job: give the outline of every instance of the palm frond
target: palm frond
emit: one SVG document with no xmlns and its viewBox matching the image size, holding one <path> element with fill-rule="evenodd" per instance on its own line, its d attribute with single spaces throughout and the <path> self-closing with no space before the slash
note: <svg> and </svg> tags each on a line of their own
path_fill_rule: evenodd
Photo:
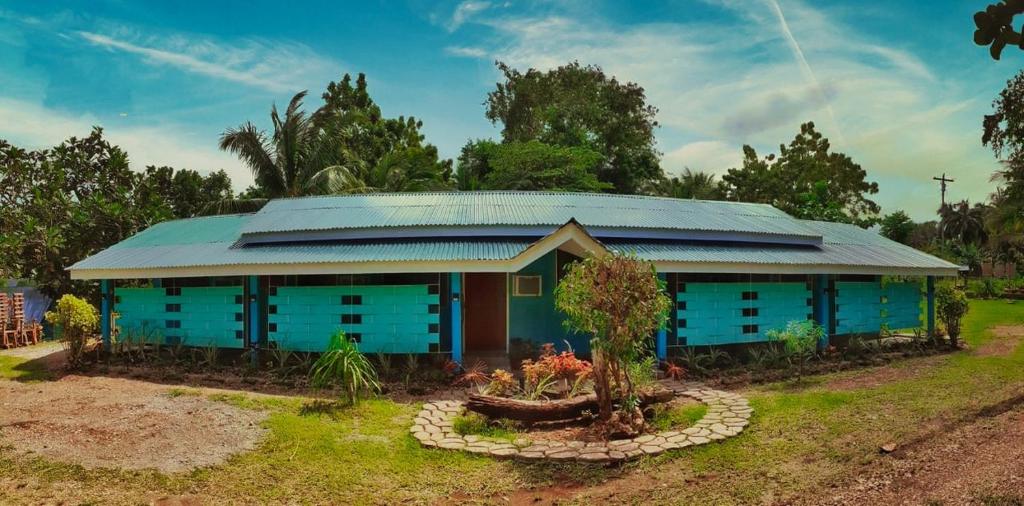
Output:
<svg viewBox="0 0 1024 506">
<path fill-rule="evenodd" d="M 245 213 L 256 212 L 266 205 L 269 199 L 257 198 L 251 199 L 224 199 L 214 202 L 209 203 L 199 210 L 199 215 L 204 216 Z"/>
</svg>

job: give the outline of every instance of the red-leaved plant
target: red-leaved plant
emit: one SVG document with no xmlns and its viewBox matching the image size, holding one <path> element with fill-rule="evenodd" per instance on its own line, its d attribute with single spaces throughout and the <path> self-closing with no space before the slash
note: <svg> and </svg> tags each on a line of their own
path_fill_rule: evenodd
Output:
<svg viewBox="0 0 1024 506">
<path fill-rule="evenodd" d="M 571 397 L 577 394 L 591 375 L 593 371 L 592 364 L 588 361 L 577 358 L 573 352 L 566 351 L 556 354 L 552 343 L 546 343 L 541 348 L 541 354 L 538 360 L 534 361 L 530 359 L 524 360 L 521 366 L 526 384 L 530 386 L 535 386 L 545 383 L 561 381 L 563 386 L 562 391 L 566 397 Z"/>
</svg>

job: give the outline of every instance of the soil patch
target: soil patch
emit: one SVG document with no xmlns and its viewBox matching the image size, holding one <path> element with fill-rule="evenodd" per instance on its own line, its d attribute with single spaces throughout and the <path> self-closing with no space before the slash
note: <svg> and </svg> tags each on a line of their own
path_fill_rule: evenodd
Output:
<svg viewBox="0 0 1024 506">
<path fill-rule="evenodd" d="M 1018 346 L 1024 338 L 1024 326 L 1018 325 L 1012 326 L 996 326 L 989 329 L 995 338 L 987 343 L 976 348 L 976 353 L 979 356 L 1005 356 L 1011 354 Z"/>
<path fill-rule="evenodd" d="M 868 369 L 856 371 L 844 376 L 830 380 L 823 385 L 824 389 L 836 391 L 845 391 L 874 388 L 895 382 L 917 377 L 933 369 L 942 362 L 948 359 L 948 355 L 943 354 L 913 359 Z"/>
<path fill-rule="evenodd" d="M 104 467 L 134 469 L 153 468 L 163 472 L 178 472 L 221 463 L 234 454 L 255 448 L 266 432 L 260 425 L 266 414 L 210 400 L 202 396 L 168 394 L 169 388 L 126 379 L 66 375 L 58 381 L 31 383 L 0 381 L 0 445 L 9 445 L 18 453 L 40 455 L 50 459 L 82 465 L 87 468 Z"/>
<path fill-rule="evenodd" d="M 854 483 L 829 491 L 827 501 L 819 498 L 806 502 L 820 504 L 1017 504 L 1024 500 L 1024 410 L 1019 403 L 1009 411 L 993 409 L 994 416 L 978 418 L 953 430 L 936 434 L 931 438 L 900 447 L 887 458 L 880 459 L 872 465 L 873 469 L 863 474 Z"/>
</svg>

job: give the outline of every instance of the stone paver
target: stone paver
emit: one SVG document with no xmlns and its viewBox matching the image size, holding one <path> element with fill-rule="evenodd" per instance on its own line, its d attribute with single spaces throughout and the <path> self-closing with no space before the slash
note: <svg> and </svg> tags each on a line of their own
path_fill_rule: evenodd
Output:
<svg viewBox="0 0 1024 506">
<path fill-rule="evenodd" d="M 414 419 L 409 431 L 424 447 L 458 450 L 500 458 L 512 458 L 524 460 L 570 460 L 604 464 L 634 459 L 646 455 L 657 455 L 667 451 L 705 444 L 737 435 L 747 427 L 753 412 L 747 400 L 734 393 L 713 390 L 699 384 L 665 380 L 660 383 L 677 395 L 695 398 L 709 406 L 706 415 L 691 427 L 607 442 L 590 442 L 532 441 L 518 438 L 514 444 L 473 435 L 460 435 L 454 432 L 452 419 L 464 410 L 462 401 L 435 401 L 426 403 Z"/>
</svg>

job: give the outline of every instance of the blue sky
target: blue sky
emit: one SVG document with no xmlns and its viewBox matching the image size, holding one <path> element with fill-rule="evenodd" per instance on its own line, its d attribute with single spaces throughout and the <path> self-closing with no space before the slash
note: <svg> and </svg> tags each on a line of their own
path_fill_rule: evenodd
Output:
<svg viewBox="0 0 1024 506">
<path fill-rule="evenodd" d="M 939 191 L 931 177 L 944 171 L 958 180 L 950 188 L 950 199 L 982 199 L 993 189 L 988 177 L 998 164 L 980 144 L 980 121 L 1003 84 L 1021 68 L 1024 53 L 1007 49 L 1002 62 L 991 61 L 985 48 L 972 45 L 972 15 L 988 1 L 872 1 L 704 0 L 651 2 L 532 2 L 489 0 L 442 2 L 315 2 L 294 6 L 279 2 L 94 2 L 0 2 L 0 136 L 24 147 L 46 147 L 102 124 L 111 139 L 129 151 L 134 169 L 157 163 L 204 171 L 226 169 L 240 190 L 252 182 L 242 163 L 216 149 L 217 137 L 226 128 L 249 120 L 267 126 L 270 103 L 284 104 L 297 90 L 311 90 L 310 109 L 327 83 L 347 72 L 367 72 L 373 96 L 387 115 L 413 115 L 423 120 L 425 133 L 445 157 L 455 157 L 467 138 L 496 137 L 499 131 L 484 118 L 482 102 L 499 77 L 492 64 L 497 58 L 518 67 L 550 68 L 574 59 L 600 65 L 617 77 L 642 84 L 659 113 L 658 147 L 671 174 L 687 167 L 720 173 L 737 164 L 745 142 L 764 153 L 791 139 L 801 122 L 812 119 L 837 148 L 853 156 L 882 187 L 877 199 L 887 211 L 904 208 L 919 220 L 932 217 Z"/>
</svg>

